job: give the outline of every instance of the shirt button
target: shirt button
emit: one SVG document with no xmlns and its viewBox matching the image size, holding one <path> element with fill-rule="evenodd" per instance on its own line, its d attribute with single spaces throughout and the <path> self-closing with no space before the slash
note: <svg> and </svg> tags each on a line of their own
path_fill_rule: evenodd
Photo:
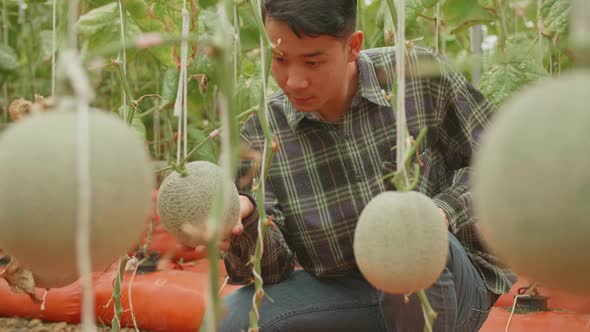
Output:
<svg viewBox="0 0 590 332">
<path fill-rule="evenodd" d="M 361 182 L 362 180 L 362 176 L 360 174 L 356 174 L 355 176 L 355 180 L 358 182 Z"/>
<path fill-rule="evenodd" d="M 349 140 L 351 138 L 349 134 L 348 133 L 344 133 L 343 136 L 343 137 L 345 140 Z"/>
</svg>

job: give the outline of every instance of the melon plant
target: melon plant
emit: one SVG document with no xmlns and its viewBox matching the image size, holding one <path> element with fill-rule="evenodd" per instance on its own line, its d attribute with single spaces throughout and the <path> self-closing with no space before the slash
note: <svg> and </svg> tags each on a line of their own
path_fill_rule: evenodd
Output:
<svg viewBox="0 0 590 332">
<path fill-rule="evenodd" d="M 362 212 L 355 230 L 353 247 L 356 261 L 361 272 L 371 284 L 377 288 L 390 293 L 404 293 L 418 291 L 429 287 L 438 279 L 446 264 L 448 253 L 448 232 L 444 221 L 439 210 L 433 201 L 425 195 L 415 191 L 399 192 L 388 191 L 375 196 L 366 206 Z"/>
<path fill-rule="evenodd" d="M 586 101 L 590 91 L 590 71 L 578 71 L 562 74 L 560 78 L 543 80 L 514 96 L 499 112 L 483 137 L 481 146 L 474 159 L 474 175 L 472 179 L 474 191 L 474 207 L 480 222 L 482 232 L 490 248 L 517 272 L 548 286 L 590 294 L 590 172 L 590 109 Z"/>
<path fill-rule="evenodd" d="M 76 236 L 79 187 L 77 175 L 78 167 L 78 114 L 70 108 L 47 113 L 36 114 L 12 125 L 0 137 L 0 223 L 0 247 L 34 273 L 37 287 L 56 288 L 69 284 L 78 278 L 77 265 Z M 138 242 L 150 212 L 151 198 L 154 181 L 150 166 L 150 159 L 142 141 L 117 118 L 102 111 L 94 110 L 89 112 L 91 204 L 90 208 L 91 220 L 91 264 L 94 271 L 103 271 Z"/>
<path fill-rule="evenodd" d="M 218 189 L 223 183 L 224 187 L 224 198 L 227 208 L 223 211 L 222 218 L 219 222 L 219 231 L 228 232 L 238 223 L 240 210 L 239 195 L 236 188 L 231 179 L 226 178 L 221 167 L 208 161 L 193 161 L 185 165 L 186 173 L 172 172 L 163 181 L 158 191 L 157 207 L 160 219 L 165 228 L 183 244 L 193 247 L 205 244 L 211 234 L 207 227 L 207 220 L 214 203 Z"/>
</svg>

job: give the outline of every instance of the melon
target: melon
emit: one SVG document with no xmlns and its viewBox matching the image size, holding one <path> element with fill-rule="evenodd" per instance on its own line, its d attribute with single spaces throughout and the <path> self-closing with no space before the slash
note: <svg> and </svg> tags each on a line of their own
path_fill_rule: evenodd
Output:
<svg viewBox="0 0 590 332">
<path fill-rule="evenodd" d="M 398 294 L 412 292 L 430 287 L 440 276 L 446 264 L 449 248 L 447 228 L 442 216 L 435 203 L 428 197 L 421 193 L 412 191 L 406 192 L 387 191 L 375 196 L 366 206 L 361 213 L 355 230 L 353 246 L 355 259 L 360 270 L 367 280 L 375 287 L 386 292 Z"/>
<path fill-rule="evenodd" d="M 78 279 L 76 241 L 78 201 L 78 114 L 72 109 L 62 109 L 56 112 L 36 114 L 10 126 L 0 137 L 0 225 L 0 247 L 34 274 L 37 287 L 60 288 Z M 89 112 L 91 204 L 90 209 L 91 234 L 90 238 L 92 271 L 103 271 L 138 242 L 151 209 L 151 197 L 154 184 L 149 155 L 139 137 L 124 125 L 122 120 L 102 111 L 94 110 Z"/>
<path fill-rule="evenodd" d="M 545 79 L 524 89 L 510 99 L 499 111 L 482 137 L 480 148 L 474 158 L 474 175 L 472 179 L 474 206 L 479 222 L 481 231 L 490 249 L 515 271 L 548 286 L 581 293 L 590 294 L 590 157 L 590 108 L 587 102 L 590 91 L 590 71 L 573 71 L 556 78 Z"/>
<path fill-rule="evenodd" d="M 185 165 L 187 174 L 183 175 L 177 172 L 170 173 L 164 180 L 159 189 L 157 201 L 157 207 L 161 222 L 168 231 L 183 244 L 193 247 L 206 243 L 208 236 L 213 235 L 207 227 L 207 221 L 214 203 L 218 189 L 224 186 L 224 208 L 221 219 L 218 223 L 220 231 L 227 233 L 238 223 L 240 210 L 239 195 L 233 181 L 225 176 L 222 168 L 217 165 L 207 161 L 193 161 Z"/>
</svg>

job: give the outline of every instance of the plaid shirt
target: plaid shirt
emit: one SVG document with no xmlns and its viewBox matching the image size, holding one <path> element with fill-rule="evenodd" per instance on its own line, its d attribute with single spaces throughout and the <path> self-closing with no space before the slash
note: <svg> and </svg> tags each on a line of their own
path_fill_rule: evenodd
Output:
<svg viewBox="0 0 590 332">
<path fill-rule="evenodd" d="M 262 264 L 262 277 L 266 283 L 275 283 L 285 279 L 294 268 L 295 260 L 308 272 L 318 277 L 332 278 L 358 272 L 353 253 L 353 236 L 358 218 L 365 205 L 380 192 L 396 189 L 383 176 L 396 170 L 396 129 L 394 112 L 383 91 L 391 91 L 395 76 L 395 48 L 362 50 L 358 60 L 359 76 L 358 91 L 343 118 L 337 123 L 325 123 L 310 113 L 303 113 L 295 110 L 282 91 L 276 92 L 269 100 L 269 119 L 272 132 L 277 135 L 280 147 L 272 163 L 266 183 L 265 206 L 268 214 L 274 216 L 275 228 L 268 228 L 265 237 Z M 408 55 L 406 94 L 407 124 L 411 136 L 417 137 L 422 127 L 428 127 L 427 135 L 420 148 L 421 154 L 411 162 L 421 162 L 421 172 L 417 190 L 433 198 L 434 202 L 446 212 L 450 229 L 464 246 L 467 254 L 491 291 L 498 294 L 508 292 L 516 278 L 510 271 L 504 269 L 484 248 L 473 217 L 468 181 L 469 163 L 480 135 L 494 109 L 475 88 L 443 58 L 425 49 L 415 47 Z M 245 232 L 233 240 L 224 260 L 231 282 L 245 282 L 252 277 L 251 258 L 257 236 L 258 215 L 256 213 L 243 221 Z M 257 117 L 252 115 L 242 127 L 242 137 L 253 150 L 262 151 L 263 133 Z M 418 70 L 428 65 L 432 75 L 418 77 Z M 433 74 L 432 67 L 439 71 Z"/>
</svg>

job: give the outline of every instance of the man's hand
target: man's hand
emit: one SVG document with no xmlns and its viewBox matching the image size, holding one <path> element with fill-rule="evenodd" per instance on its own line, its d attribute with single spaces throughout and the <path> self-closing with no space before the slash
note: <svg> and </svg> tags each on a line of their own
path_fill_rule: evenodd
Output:
<svg viewBox="0 0 590 332">
<path fill-rule="evenodd" d="M 220 251 L 228 251 L 230 246 L 231 236 L 238 236 L 242 234 L 244 228 L 243 227 L 242 220 L 248 217 L 254 213 L 255 207 L 247 196 L 239 195 L 240 205 L 240 216 L 238 221 L 236 225 L 232 228 L 230 232 L 222 235 L 222 240 L 218 243 L 218 247 Z M 199 254 L 204 253 L 206 249 L 206 245 L 200 245 L 195 248 L 195 251 Z"/>
</svg>

